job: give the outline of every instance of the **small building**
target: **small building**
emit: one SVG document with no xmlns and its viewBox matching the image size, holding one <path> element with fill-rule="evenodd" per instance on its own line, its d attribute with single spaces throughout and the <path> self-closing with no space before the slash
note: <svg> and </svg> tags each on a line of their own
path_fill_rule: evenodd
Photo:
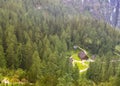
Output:
<svg viewBox="0 0 120 86">
<path fill-rule="evenodd" d="M 82 60 L 88 60 L 88 57 L 86 52 L 84 51 L 82 51 L 78 53 L 78 57 Z"/>
</svg>

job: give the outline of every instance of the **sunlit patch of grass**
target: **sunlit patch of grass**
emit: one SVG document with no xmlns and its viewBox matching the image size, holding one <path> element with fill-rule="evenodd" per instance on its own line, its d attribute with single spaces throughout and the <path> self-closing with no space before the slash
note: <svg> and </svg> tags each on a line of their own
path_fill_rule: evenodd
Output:
<svg viewBox="0 0 120 86">
<path fill-rule="evenodd" d="M 74 54 L 73 56 L 72 54 L 72 58 L 75 60 L 76 60 L 80 61 L 80 57 L 79 59 L 78 54 Z"/>
<path fill-rule="evenodd" d="M 86 71 L 83 70 L 85 70 L 89 67 L 89 63 L 91 63 L 85 60 L 83 62 L 78 56 L 78 52 L 74 52 L 74 54 L 73 52 L 71 57 L 73 58 L 73 66 L 76 64 L 81 72 L 81 70 L 85 71 L 84 72 L 79 73 L 82 74 L 86 72 Z"/>
<path fill-rule="evenodd" d="M 83 70 L 89 67 L 87 66 L 89 65 L 83 65 L 83 64 L 79 62 L 75 62 L 76 65 L 78 66 L 79 70 Z"/>
</svg>

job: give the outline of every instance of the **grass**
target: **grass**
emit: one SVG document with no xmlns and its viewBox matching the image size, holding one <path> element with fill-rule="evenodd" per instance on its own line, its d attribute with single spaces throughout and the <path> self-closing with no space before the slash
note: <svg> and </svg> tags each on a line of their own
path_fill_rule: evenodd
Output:
<svg viewBox="0 0 120 86">
<path fill-rule="evenodd" d="M 81 61 L 81 60 L 78 56 L 78 52 L 75 52 L 72 56 L 72 57 L 74 60 L 73 65 L 77 64 L 76 65 L 78 66 L 79 70 L 83 70 L 89 67 L 89 62 L 85 61 Z"/>
<path fill-rule="evenodd" d="M 89 67 L 87 66 L 89 65 L 83 65 L 83 64 L 79 62 L 75 62 L 76 65 L 77 63 L 77 65 L 79 69 L 79 70 L 83 70 Z"/>
<path fill-rule="evenodd" d="M 75 61 L 76 60 L 80 61 L 80 57 L 79 59 L 78 54 L 73 54 L 72 57 Z"/>
</svg>

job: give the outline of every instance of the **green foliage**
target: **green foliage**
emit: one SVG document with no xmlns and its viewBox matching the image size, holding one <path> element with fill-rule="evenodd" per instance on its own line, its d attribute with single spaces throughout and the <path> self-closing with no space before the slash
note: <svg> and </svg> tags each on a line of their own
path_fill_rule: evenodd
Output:
<svg viewBox="0 0 120 86">
<path fill-rule="evenodd" d="M 3 80 L 4 76 L 0 73 L 0 82 Z"/>
<path fill-rule="evenodd" d="M 29 72 L 29 79 L 31 80 L 28 80 L 35 83 L 40 77 L 41 75 L 41 61 L 39 55 L 39 54 L 36 50 L 33 54 L 32 58 L 33 60 L 33 62 Z"/>
<path fill-rule="evenodd" d="M 108 25 L 103 22 L 92 19 L 81 15 L 74 12 L 75 15 L 70 15 L 71 11 L 66 11 L 67 7 L 63 4 L 59 4 L 61 0 L 7 0 L 0 0 L 0 67 L 4 69 L 0 70 L 3 75 L 9 77 L 14 76 L 15 70 L 21 68 L 21 70 L 18 70 L 17 73 L 19 79 L 25 78 L 25 81 L 27 79 L 31 82 L 35 83 L 39 86 L 39 84 L 43 86 L 75 86 L 91 84 L 93 83 L 86 80 L 81 81 L 82 84 L 79 83 L 79 72 L 78 67 L 73 67 L 70 62 L 68 58 L 71 54 L 67 55 L 67 52 L 72 50 L 74 45 L 79 45 L 87 50 L 92 54 L 96 54 L 101 56 L 105 54 L 105 64 L 100 60 L 96 61 L 95 63 L 91 63 L 87 73 L 88 79 L 90 79 L 97 83 L 100 82 L 109 80 L 109 77 L 116 75 L 116 68 L 117 62 L 116 64 L 110 63 L 110 61 L 107 57 L 114 54 L 114 50 L 120 43 L 120 31 L 116 30 L 112 28 Z M 42 9 L 37 9 L 39 5 Z M 106 55 L 109 51 L 111 54 Z"/>
<path fill-rule="evenodd" d="M 4 51 L 2 46 L 0 44 L 0 68 L 2 68 L 6 67 L 6 63 Z"/>
<path fill-rule="evenodd" d="M 78 52 L 77 54 L 73 54 L 72 57 L 74 59 L 79 61 L 80 59 L 78 56 Z"/>
<path fill-rule="evenodd" d="M 119 68 L 119 59 L 118 58 L 106 57 L 104 55 L 102 58 L 98 59 L 95 61 L 96 62 L 90 63 L 90 66 L 87 72 L 87 78 L 95 82 L 95 83 L 99 84 L 100 86 L 103 84 L 103 86 L 109 86 L 109 85 L 112 86 L 112 85 L 109 84 L 114 84 L 114 83 L 117 83 L 117 80 L 119 81 L 119 79 L 117 79 L 118 77 L 117 75 L 119 75 L 119 72 L 117 72 Z M 116 80 L 113 81 L 116 81 L 116 82 L 112 82 L 112 79 L 116 79 Z M 114 85 L 114 86 L 118 86 L 118 85 Z M 102 84 L 101 82 L 103 82 Z M 117 76 L 117 77 L 116 77 Z M 100 85 L 101 84 L 101 85 Z"/>
</svg>

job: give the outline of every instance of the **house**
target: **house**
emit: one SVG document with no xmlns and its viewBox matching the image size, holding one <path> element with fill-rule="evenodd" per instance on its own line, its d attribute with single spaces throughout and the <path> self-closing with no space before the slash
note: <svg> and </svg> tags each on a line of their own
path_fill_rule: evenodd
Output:
<svg viewBox="0 0 120 86">
<path fill-rule="evenodd" d="M 82 60 L 88 60 L 88 57 L 86 52 L 84 51 L 82 51 L 78 53 L 78 57 Z"/>
</svg>

